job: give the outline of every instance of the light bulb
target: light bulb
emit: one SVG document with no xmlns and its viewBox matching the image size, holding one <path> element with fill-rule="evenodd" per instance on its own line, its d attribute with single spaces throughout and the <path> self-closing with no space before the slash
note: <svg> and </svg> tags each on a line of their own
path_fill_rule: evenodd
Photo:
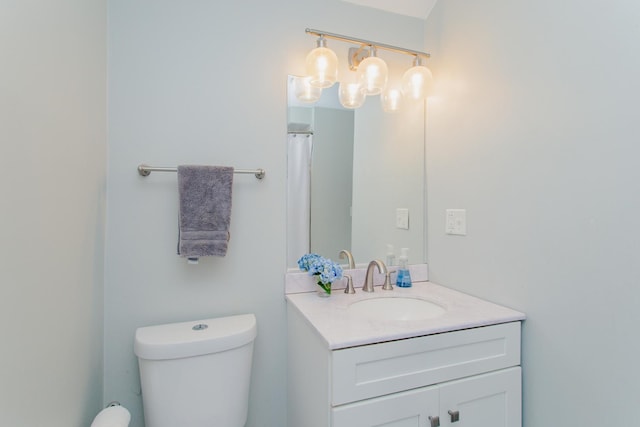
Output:
<svg viewBox="0 0 640 427">
<path fill-rule="evenodd" d="M 383 110 L 390 113 L 397 112 L 401 109 L 402 101 L 402 93 L 400 89 L 394 88 L 386 88 L 382 93 L 380 98 Z"/>
<path fill-rule="evenodd" d="M 296 77 L 294 80 L 294 92 L 297 99 L 302 102 L 307 103 L 313 103 L 319 100 L 321 96 L 322 92 L 322 88 L 317 87 L 310 85 L 310 77 Z"/>
<path fill-rule="evenodd" d="M 330 49 L 326 48 L 326 41 L 322 36 L 318 40 L 318 46 L 309 53 L 306 58 L 306 73 L 310 78 L 310 85 L 323 88 L 331 87 L 337 80 L 338 68 L 338 60 L 336 54 Z"/>
<path fill-rule="evenodd" d="M 385 62 L 381 59 L 375 56 L 375 49 L 372 50 L 372 55 L 363 60 L 358 66 L 358 80 L 363 87 L 366 95 L 375 95 L 380 94 L 386 85 L 388 76 L 388 68 Z"/>
<path fill-rule="evenodd" d="M 339 100 L 341 105 L 346 108 L 353 109 L 361 107 L 364 103 L 366 98 L 363 87 L 358 83 L 349 83 L 341 82 L 339 86 Z"/>
<path fill-rule="evenodd" d="M 433 79 L 431 71 L 425 66 L 419 64 L 419 60 L 417 60 L 414 66 L 407 70 L 404 74 L 402 80 L 402 90 L 405 97 L 412 100 L 419 101 L 424 100 L 430 91 Z"/>
</svg>

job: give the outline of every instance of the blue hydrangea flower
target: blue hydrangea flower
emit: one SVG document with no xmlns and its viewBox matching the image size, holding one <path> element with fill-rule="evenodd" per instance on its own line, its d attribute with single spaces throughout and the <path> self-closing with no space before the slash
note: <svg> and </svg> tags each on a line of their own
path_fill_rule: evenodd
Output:
<svg viewBox="0 0 640 427">
<path fill-rule="evenodd" d="M 322 265 L 322 269 L 319 273 L 319 281 L 325 284 L 329 284 L 338 279 L 342 279 L 342 268 L 336 263 L 330 260 L 326 260 Z"/>
<path fill-rule="evenodd" d="M 302 256 L 298 261 L 298 265 L 301 270 L 311 272 L 312 268 L 319 262 L 325 259 L 317 254 L 313 253 L 309 253 Z M 315 274 L 314 272 L 310 274 Z"/>
<path fill-rule="evenodd" d="M 298 261 L 299 268 L 304 271 L 308 271 L 310 275 L 317 277 L 317 283 L 326 293 L 331 294 L 331 285 L 334 281 L 342 278 L 343 272 L 341 267 L 336 263 L 317 254 L 311 253 L 302 256 Z"/>
</svg>

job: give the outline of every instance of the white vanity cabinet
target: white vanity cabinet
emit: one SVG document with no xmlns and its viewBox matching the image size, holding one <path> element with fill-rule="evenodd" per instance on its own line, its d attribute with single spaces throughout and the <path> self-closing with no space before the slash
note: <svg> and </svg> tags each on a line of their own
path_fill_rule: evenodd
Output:
<svg viewBox="0 0 640 427">
<path fill-rule="evenodd" d="M 297 309 L 288 303 L 288 427 L 422 427 L 441 426 L 464 427 L 521 427 L 520 321 L 516 321 L 448 332 L 331 350 L 319 333 Z"/>
<path fill-rule="evenodd" d="M 520 367 L 506 369 L 432 386 L 365 400 L 360 402 L 339 406 L 332 409 L 332 427 L 409 427 L 428 426 L 507 427 L 521 425 L 520 396 L 521 383 Z"/>
</svg>

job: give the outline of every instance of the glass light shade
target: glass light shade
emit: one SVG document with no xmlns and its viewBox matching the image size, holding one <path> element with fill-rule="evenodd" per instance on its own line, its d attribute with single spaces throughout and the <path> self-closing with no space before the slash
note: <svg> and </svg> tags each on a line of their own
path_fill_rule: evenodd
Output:
<svg viewBox="0 0 640 427">
<path fill-rule="evenodd" d="M 390 113 L 397 112 L 401 109 L 402 101 L 403 96 L 401 90 L 394 88 L 386 88 L 382 93 L 380 98 L 383 110 Z"/>
<path fill-rule="evenodd" d="M 363 60 L 358 66 L 357 74 L 359 83 L 363 86 L 366 95 L 375 95 L 380 94 L 386 85 L 388 76 L 388 68 L 385 62 L 381 59 L 374 56 L 370 56 Z"/>
<path fill-rule="evenodd" d="M 331 87 L 337 80 L 338 60 L 336 55 L 332 50 L 325 47 L 317 47 L 310 52 L 306 58 L 306 73 L 310 78 L 310 85 L 323 88 Z"/>
<path fill-rule="evenodd" d="M 346 108 L 353 109 L 361 107 L 364 104 L 366 97 L 363 87 L 358 83 L 349 83 L 341 82 L 339 86 L 339 100 L 341 105 Z"/>
<path fill-rule="evenodd" d="M 419 101 L 424 100 L 428 94 L 431 88 L 433 79 L 431 71 L 427 67 L 420 65 L 412 67 L 405 72 L 402 79 L 402 90 L 405 97 L 412 100 Z"/>
<path fill-rule="evenodd" d="M 322 88 L 317 87 L 310 85 L 310 77 L 296 77 L 294 80 L 294 92 L 297 99 L 302 102 L 307 103 L 312 103 L 316 102 L 320 99 L 322 92 Z"/>
</svg>

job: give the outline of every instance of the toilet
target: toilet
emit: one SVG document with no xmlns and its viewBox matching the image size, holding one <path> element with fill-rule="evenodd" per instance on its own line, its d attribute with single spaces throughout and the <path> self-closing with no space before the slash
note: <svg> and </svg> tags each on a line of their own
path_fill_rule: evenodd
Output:
<svg viewBox="0 0 640 427">
<path fill-rule="evenodd" d="M 253 343 L 256 336 L 256 317 L 252 314 L 241 315 L 137 328 L 135 335 L 134 352 L 138 358 L 145 420 L 145 427 L 242 427 L 246 424 L 253 349 Z"/>
</svg>

